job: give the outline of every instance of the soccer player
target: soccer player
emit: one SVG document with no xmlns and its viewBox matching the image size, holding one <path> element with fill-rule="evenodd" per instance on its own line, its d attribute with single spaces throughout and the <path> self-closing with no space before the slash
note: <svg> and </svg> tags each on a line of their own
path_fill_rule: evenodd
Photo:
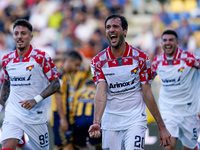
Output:
<svg viewBox="0 0 200 150">
<path fill-rule="evenodd" d="M 23 143 L 22 144 L 18 143 L 17 147 L 21 148 L 23 150 L 31 150 L 30 146 L 25 139 L 25 138 L 24 134 L 22 137 Z M 1 89 L 4 79 L 3 69 L 2 71 L 1 69 L 0 74 L 0 89 Z M 2 110 L 5 108 L 2 108 L 1 113 L 5 112 Z"/>
<path fill-rule="evenodd" d="M 96 150 L 101 150 L 101 143 L 102 139 L 101 137 L 97 138 L 90 138 L 88 132 L 89 126 L 93 123 L 93 119 L 94 113 L 93 115 L 94 107 L 94 98 L 95 92 L 96 90 L 95 85 L 92 79 L 87 79 L 85 84 L 87 86 L 80 89 L 75 93 L 74 104 L 74 111 L 73 109 L 74 115 L 74 121 L 73 130 L 74 128 L 73 138 L 74 142 L 73 142 L 77 150 L 80 149 L 86 148 L 87 146 L 87 142 L 96 147 Z M 87 140 L 88 137 L 88 142 Z"/>
<path fill-rule="evenodd" d="M 13 29 L 13 38 L 15 42 L 16 46 L 16 50 L 11 52 L 3 57 L 2 62 L 2 67 L 4 75 L 4 79 L 2 87 L 1 97 L 0 102 L 0 109 L 2 109 L 6 101 L 5 112 L 5 116 L 2 127 L 2 134 L 1 138 L 2 144 L 2 150 L 8 150 L 6 149 L 14 150 L 17 146 L 18 143 L 23 143 L 22 139 L 24 132 L 28 135 L 31 148 L 36 149 L 49 150 L 49 135 L 47 125 L 47 116 L 46 114 L 49 107 L 48 102 L 46 98 L 52 94 L 58 91 L 60 87 L 58 76 L 59 76 L 58 72 L 52 60 L 47 53 L 33 47 L 30 42 L 33 37 L 32 32 L 32 26 L 27 20 L 23 19 L 19 19 L 14 22 Z"/>
<path fill-rule="evenodd" d="M 102 148 L 105 149 L 116 150 L 131 149 L 144 150 L 144 140 L 147 121 L 146 104 L 158 124 L 160 145 L 166 146 L 170 144 L 170 134 L 166 128 L 159 111 L 151 90 L 151 73 L 150 62 L 147 54 L 136 48 L 128 44 L 125 40 L 128 28 L 128 26 L 125 16 L 114 14 L 107 17 L 105 21 L 106 36 L 110 43 L 110 46 L 102 51 L 93 58 L 91 62 L 91 68 L 94 82 L 97 84 L 97 89 L 94 100 L 94 120 L 92 125 L 90 126 L 89 131 L 90 137 L 98 137 L 101 135 L 100 128 L 102 129 Z"/>
<path fill-rule="evenodd" d="M 153 76 L 159 75 L 162 85 L 160 90 L 159 99 L 159 106 L 162 117 L 165 123 L 167 128 L 171 134 L 171 145 L 164 148 L 167 150 L 175 150 L 177 141 L 178 138 L 182 142 L 184 150 L 194 150 L 197 145 L 198 133 L 198 123 L 199 101 L 199 97 L 200 89 L 199 91 L 200 79 L 200 74 L 198 68 L 200 68 L 200 61 L 192 54 L 186 51 L 184 51 L 178 48 L 179 41 L 176 32 L 172 30 L 167 30 L 163 32 L 161 39 L 161 44 L 164 52 L 159 55 L 155 56 L 155 57 L 152 63 L 152 70 Z"/>
<path fill-rule="evenodd" d="M 80 88 L 84 85 L 84 82 L 88 76 L 90 72 L 86 71 L 82 68 L 80 68 L 82 61 L 82 57 L 78 52 L 74 51 L 70 51 L 67 55 L 65 61 L 63 65 L 63 71 L 64 71 L 61 75 L 61 87 L 60 92 L 58 92 L 53 96 L 52 105 L 52 109 L 53 115 L 52 119 L 51 124 L 53 128 L 54 136 L 54 150 L 64 149 L 65 150 L 73 150 L 73 146 L 72 142 L 73 138 L 72 134 L 73 114 L 73 104 L 75 93 L 76 90 Z"/>
</svg>

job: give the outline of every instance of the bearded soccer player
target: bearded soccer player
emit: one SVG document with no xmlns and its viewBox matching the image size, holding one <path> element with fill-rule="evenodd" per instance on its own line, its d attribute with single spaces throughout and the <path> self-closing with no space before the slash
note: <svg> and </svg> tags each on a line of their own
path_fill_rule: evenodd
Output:
<svg viewBox="0 0 200 150">
<path fill-rule="evenodd" d="M 179 41 L 176 32 L 172 30 L 165 30 L 162 35 L 162 40 L 161 44 L 164 52 L 159 55 L 155 56 L 155 57 L 152 63 L 152 70 L 153 76 L 159 75 L 162 85 L 160 90 L 159 99 L 159 106 L 162 117 L 165 123 L 167 128 L 171 134 L 171 145 L 164 148 L 167 150 L 176 150 L 176 143 L 179 138 L 183 145 L 183 150 L 196 150 L 198 135 L 198 125 L 199 119 L 198 115 L 199 109 L 199 100 L 200 87 L 199 89 L 200 81 L 200 74 L 198 69 L 200 68 L 200 61 L 191 53 L 182 50 L 178 48 Z"/>
<path fill-rule="evenodd" d="M 102 51 L 93 58 L 91 62 L 91 68 L 94 82 L 97 84 L 97 89 L 94 100 L 94 121 L 89 130 L 90 137 L 100 137 L 102 128 L 102 149 L 118 150 L 131 149 L 144 150 L 144 143 L 147 120 L 146 105 L 154 117 L 157 123 L 160 132 L 159 133 L 160 145 L 166 146 L 170 144 L 170 134 L 166 128 L 159 111 L 151 90 L 151 74 L 150 61 L 146 53 L 128 44 L 125 40 L 128 28 L 128 26 L 125 16 L 114 14 L 108 17 L 105 21 L 106 36 L 110 43 L 110 46 Z"/>
<path fill-rule="evenodd" d="M 22 138 L 25 132 L 28 136 L 30 144 L 32 149 L 49 150 L 49 136 L 47 124 L 47 116 L 46 114 L 49 107 L 49 103 L 47 97 L 54 93 L 58 91 L 60 87 L 58 76 L 59 76 L 57 69 L 48 54 L 41 50 L 34 48 L 30 43 L 33 37 L 32 32 L 32 26 L 27 20 L 23 19 L 19 19 L 14 22 L 13 29 L 13 38 L 15 42 L 16 46 L 16 50 L 11 52 L 3 57 L 2 62 L 2 66 L 4 75 L 4 79 L 2 87 L 1 97 L 0 102 L 0 108 L 2 109 L 6 101 L 5 112 L 5 117 L 3 122 L 1 139 L 2 143 L 2 150 L 12 150 L 16 149 L 18 143 L 23 143 Z"/>
</svg>

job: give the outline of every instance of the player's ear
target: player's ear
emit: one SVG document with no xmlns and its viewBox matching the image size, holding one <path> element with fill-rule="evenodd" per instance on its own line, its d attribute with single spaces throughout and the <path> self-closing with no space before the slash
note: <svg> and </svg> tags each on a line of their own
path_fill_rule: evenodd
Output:
<svg viewBox="0 0 200 150">
<path fill-rule="evenodd" d="M 31 41 L 33 37 L 33 34 L 31 34 Z"/>
<path fill-rule="evenodd" d="M 126 37 L 127 33 L 127 29 L 124 29 L 124 37 Z"/>
<path fill-rule="evenodd" d="M 177 45 L 179 45 L 180 41 L 177 41 Z"/>
</svg>

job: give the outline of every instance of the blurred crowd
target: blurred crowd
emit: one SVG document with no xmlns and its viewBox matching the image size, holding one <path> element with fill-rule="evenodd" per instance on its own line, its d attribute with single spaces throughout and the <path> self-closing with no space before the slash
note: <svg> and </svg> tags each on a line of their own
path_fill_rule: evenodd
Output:
<svg viewBox="0 0 200 150">
<path fill-rule="evenodd" d="M 154 56 L 162 52 L 162 49 L 160 45 L 160 38 L 163 31 L 168 28 L 174 29 L 177 33 L 180 41 L 179 47 L 184 50 L 192 52 L 199 56 L 200 56 L 200 0 L 0 0 L 0 64 L 3 55 L 15 49 L 15 44 L 12 38 L 12 26 L 14 21 L 19 18 L 27 19 L 33 26 L 33 34 L 34 36 L 31 44 L 35 47 L 45 51 L 51 56 L 53 60 L 59 60 L 66 53 L 71 50 L 75 50 L 79 52 L 87 62 L 87 66 L 91 58 L 109 45 L 108 41 L 105 34 L 105 26 L 104 21 L 109 14 L 116 13 L 122 14 L 126 17 L 129 24 L 127 39 L 128 43 L 148 53 L 151 60 L 152 60 Z M 140 29 L 135 27 L 134 20 L 139 16 L 143 19 L 141 16 L 146 16 L 150 19 L 141 20 Z M 156 95 L 158 90 L 156 88 L 152 88 Z M 158 87 L 157 82 L 153 86 Z"/>
<path fill-rule="evenodd" d="M 90 59 L 101 50 L 108 46 L 108 43 L 105 35 L 104 24 L 105 19 L 109 14 L 114 13 L 124 14 L 128 18 L 128 22 L 131 22 L 137 15 L 146 14 L 151 18 L 149 22 L 141 26 L 141 32 L 136 32 L 129 37 L 129 44 L 140 48 L 148 53 L 152 57 L 156 54 L 161 52 L 160 43 L 160 34 L 167 28 L 172 28 L 176 30 L 179 36 L 180 44 L 180 48 L 190 51 L 199 55 L 200 42 L 199 25 L 200 9 L 198 0 L 117 0 L 0 0 L 0 59 L 6 53 L 15 49 L 14 40 L 13 42 L 11 33 L 13 22 L 18 18 L 23 18 L 29 20 L 33 26 L 34 30 L 34 37 L 32 41 L 33 46 L 41 49 L 47 52 L 53 59 L 72 49 L 80 52 L 85 57 Z M 134 28 L 134 25 L 129 24 L 129 28 Z M 131 9 L 130 13 L 126 13 L 127 9 Z M 151 9 L 154 5 L 155 9 Z"/>
</svg>

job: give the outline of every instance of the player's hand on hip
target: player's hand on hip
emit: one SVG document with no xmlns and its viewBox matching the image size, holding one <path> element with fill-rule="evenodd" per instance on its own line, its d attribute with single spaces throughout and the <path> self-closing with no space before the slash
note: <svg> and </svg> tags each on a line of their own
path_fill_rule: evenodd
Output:
<svg viewBox="0 0 200 150">
<path fill-rule="evenodd" d="M 159 131 L 159 134 L 160 146 L 164 146 L 165 147 L 170 145 L 171 144 L 171 140 L 170 139 L 171 135 L 167 129 L 165 128 L 167 127 L 163 128 L 163 129 Z"/>
<path fill-rule="evenodd" d="M 24 108 L 29 110 L 33 108 L 37 103 L 36 103 L 35 99 L 30 99 L 32 100 L 25 100 L 18 102 L 21 103 L 21 107 L 25 107 Z"/>
<path fill-rule="evenodd" d="M 100 125 L 98 124 L 94 124 L 92 125 L 91 125 L 88 131 L 89 132 L 89 136 L 92 138 L 97 138 L 101 136 L 101 132 Z"/>
</svg>

